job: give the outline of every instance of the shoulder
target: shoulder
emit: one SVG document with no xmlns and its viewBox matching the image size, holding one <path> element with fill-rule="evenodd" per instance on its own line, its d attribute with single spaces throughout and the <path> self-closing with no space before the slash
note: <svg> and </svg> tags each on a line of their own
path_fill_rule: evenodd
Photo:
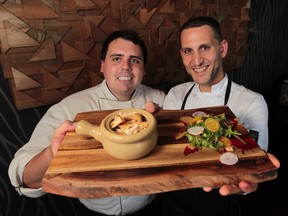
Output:
<svg viewBox="0 0 288 216">
<path fill-rule="evenodd" d="M 254 100 L 252 99 L 264 100 L 264 98 L 261 94 L 250 89 L 242 85 L 238 84 L 234 82 L 232 84 L 232 93 L 235 93 L 242 97 L 245 97 L 247 101 L 249 99 Z"/>
<path fill-rule="evenodd" d="M 162 91 L 158 89 L 150 87 L 151 86 L 147 86 L 143 84 L 139 84 L 141 85 L 138 87 L 138 90 L 142 91 L 144 94 L 150 94 L 155 95 L 153 94 L 158 95 L 164 95 L 166 94 Z"/>
<path fill-rule="evenodd" d="M 187 82 L 185 83 L 179 84 L 171 88 L 168 93 L 165 99 L 163 107 L 165 109 L 180 109 L 183 102 L 185 96 L 189 90 L 193 86 L 194 82 Z"/>
<path fill-rule="evenodd" d="M 238 109 L 242 110 L 243 113 L 245 113 L 245 116 L 250 115 L 263 115 L 267 113 L 268 107 L 265 99 L 264 98 L 261 94 L 250 89 L 245 87 L 245 86 L 234 83 L 233 82 L 231 93 L 231 101 L 237 108 Z"/>
<path fill-rule="evenodd" d="M 95 86 L 79 91 L 72 94 L 63 99 L 62 102 L 64 102 L 74 100 L 82 100 L 90 97 L 93 96 L 95 97 L 96 96 L 102 91 L 101 88 L 101 84 L 96 86 Z"/>
<path fill-rule="evenodd" d="M 166 94 L 162 91 L 161 90 L 150 87 L 143 84 L 140 84 L 138 88 L 136 90 L 135 94 L 133 94 L 133 100 L 139 100 L 139 98 L 141 98 L 145 101 L 143 102 L 151 101 L 157 104 L 162 107 L 165 97 Z"/>
<path fill-rule="evenodd" d="M 183 93 L 187 93 L 194 83 L 195 82 L 184 82 L 186 83 L 179 84 L 173 87 L 169 90 L 168 95 L 173 93 L 176 92 L 180 94 Z"/>
</svg>

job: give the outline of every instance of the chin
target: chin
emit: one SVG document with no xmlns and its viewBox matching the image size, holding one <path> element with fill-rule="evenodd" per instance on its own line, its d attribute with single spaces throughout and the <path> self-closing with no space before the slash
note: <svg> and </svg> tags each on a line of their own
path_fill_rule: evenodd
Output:
<svg viewBox="0 0 288 216">
<path fill-rule="evenodd" d="M 204 78 L 200 78 L 198 77 L 194 79 L 193 77 L 192 77 L 195 83 L 197 83 L 199 85 L 205 85 L 209 84 L 209 80 Z"/>
</svg>

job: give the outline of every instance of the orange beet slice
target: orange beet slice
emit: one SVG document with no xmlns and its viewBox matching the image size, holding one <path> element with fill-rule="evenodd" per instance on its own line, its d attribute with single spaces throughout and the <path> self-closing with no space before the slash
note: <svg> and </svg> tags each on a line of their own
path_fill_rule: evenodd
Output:
<svg viewBox="0 0 288 216">
<path fill-rule="evenodd" d="M 190 125 L 202 119 L 202 116 L 197 116 L 193 117 L 189 116 L 182 116 L 180 117 L 180 121 L 181 121 L 187 125 Z"/>
<path fill-rule="evenodd" d="M 217 119 L 211 118 L 207 118 L 204 123 L 207 129 L 211 131 L 212 132 L 217 132 L 219 130 L 220 126 L 219 121 L 215 120 Z"/>
</svg>

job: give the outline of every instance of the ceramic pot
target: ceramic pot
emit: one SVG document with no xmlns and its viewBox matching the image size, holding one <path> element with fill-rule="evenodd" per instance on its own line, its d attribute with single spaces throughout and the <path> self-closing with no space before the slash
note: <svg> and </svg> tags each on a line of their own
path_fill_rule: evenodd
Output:
<svg viewBox="0 0 288 216">
<path fill-rule="evenodd" d="M 77 134 L 84 135 L 88 135 L 94 137 L 98 141 L 102 143 L 103 147 L 110 155 L 119 159 L 130 160 L 134 160 L 143 157 L 149 153 L 153 150 L 156 144 L 158 139 L 157 128 L 157 122 L 155 117 L 150 113 L 142 109 L 125 109 L 121 110 L 118 110 L 108 115 L 102 120 L 100 125 L 95 125 L 88 122 L 89 121 L 81 120 L 76 123 L 75 130 Z M 134 134 L 128 135 L 119 134 L 111 129 L 110 124 L 114 117 L 120 113 L 118 112 L 125 113 L 138 112 L 146 119 L 144 120 L 149 122 L 148 126 L 143 130 Z"/>
</svg>

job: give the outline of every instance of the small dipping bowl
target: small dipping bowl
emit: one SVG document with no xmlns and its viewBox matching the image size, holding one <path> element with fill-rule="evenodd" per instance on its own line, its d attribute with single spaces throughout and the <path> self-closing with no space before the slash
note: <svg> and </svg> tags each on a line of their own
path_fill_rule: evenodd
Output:
<svg viewBox="0 0 288 216">
<path fill-rule="evenodd" d="M 101 142 L 104 149 L 112 156 L 119 159 L 129 160 L 133 160 L 141 158 L 150 153 L 154 148 L 156 144 L 158 139 L 157 128 L 157 122 L 155 117 L 150 113 L 145 110 L 141 109 L 121 109 L 123 110 L 118 110 L 108 115 L 102 120 L 100 125 L 96 125 L 92 124 L 85 120 L 81 120 L 76 123 L 75 130 L 77 134 L 82 135 L 88 135 L 94 137 L 97 141 Z M 133 134 L 125 135 L 114 132 L 110 125 L 111 121 L 120 113 L 131 113 L 133 112 L 138 112 L 144 117 L 144 121 L 148 121 L 148 126 L 143 130 Z"/>
</svg>

